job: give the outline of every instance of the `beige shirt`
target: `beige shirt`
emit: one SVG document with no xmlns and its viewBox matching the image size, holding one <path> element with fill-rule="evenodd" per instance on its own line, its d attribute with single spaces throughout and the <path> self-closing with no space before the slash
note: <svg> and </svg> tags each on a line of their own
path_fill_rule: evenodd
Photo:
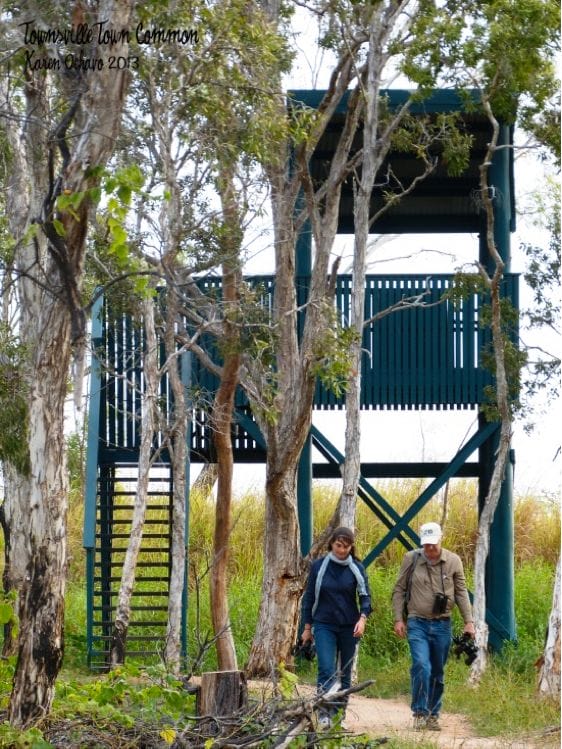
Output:
<svg viewBox="0 0 562 749">
<path fill-rule="evenodd" d="M 465 624 L 473 621 L 472 611 L 465 580 L 462 562 L 457 554 L 442 548 L 439 561 L 431 565 L 421 550 L 410 551 L 404 556 L 399 575 L 392 594 L 392 602 L 394 617 L 394 621 L 401 621 L 409 571 L 416 554 L 420 554 L 413 572 L 411 583 L 410 596 L 408 604 L 408 617 L 436 618 L 432 612 L 435 593 L 440 592 L 448 596 L 447 609 L 441 618 L 449 616 L 456 602 Z"/>
</svg>

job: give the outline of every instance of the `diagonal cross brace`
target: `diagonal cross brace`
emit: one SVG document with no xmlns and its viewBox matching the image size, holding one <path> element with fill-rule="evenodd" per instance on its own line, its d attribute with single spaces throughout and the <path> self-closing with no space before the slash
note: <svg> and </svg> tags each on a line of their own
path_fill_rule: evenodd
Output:
<svg viewBox="0 0 562 749">
<path fill-rule="evenodd" d="M 392 526 L 392 520 L 396 521 L 400 519 L 399 515 L 374 488 L 364 478 L 360 477 L 359 495 L 369 508 L 386 526 L 390 530 Z M 343 463 L 343 457 L 339 452 L 316 427 L 311 426 L 311 435 L 316 448 L 326 457 L 328 461 L 340 464 Z M 256 442 L 261 448 L 266 449 L 265 440 L 256 422 L 246 414 L 236 409 L 236 419 L 240 425 Z M 418 537 L 411 529 L 407 528 L 404 533 L 409 536 L 413 544 L 406 538 L 399 534 L 398 539 L 408 550 L 418 543 Z M 381 510 L 392 516 L 390 521 Z"/>
<path fill-rule="evenodd" d="M 392 521 L 396 522 L 400 520 L 400 516 L 396 511 L 377 491 L 363 476 L 360 476 L 358 493 L 360 497 L 377 516 L 390 531 L 392 528 Z M 319 451 L 331 462 L 341 465 L 344 461 L 344 457 L 337 449 L 316 427 L 312 426 L 311 431 L 313 442 Z M 402 531 L 417 545 L 419 540 L 417 534 L 407 526 Z M 413 548 L 412 544 L 406 539 L 398 535 L 398 540 L 408 549 Z M 386 512 L 390 519 L 384 515 L 382 511 Z"/>
<path fill-rule="evenodd" d="M 364 564 L 368 565 L 384 551 L 391 541 L 397 537 L 399 533 L 408 527 L 408 523 L 412 520 L 437 492 L 457 471 L 466 461 L 474 451 L 482 445 L 499 428 L 499 424 L 493 422 L 487 424 L 476 432 L 460 451 L 456 455 L 443 472 L 437 477 L 430 484 L 397 522 L 395 525 L 364 559 Z"/>
<path fill-rule="evenodd" d="M 435 479 L 409 509 L 402 518 L 367 481 L 361 477 L 360 486 L 366 485 L 365 497 L 360 489 L 360 496 L 374 513 L 389 527 L 389 521 L 379 510 L 370 498 L 368 491 L 384 506 L 388 507 L 397 522 L 384 539 L 364 558 L 363 563 L 367 568 L 390 542 L 393 538 L 397 538 L 408 548 L 412 548 L 408 541 L 402 538 L 399 533 L 399 529 L 403 529 L 414 541 L 415 547 L 419 546 L 419 536 L 411 530 L 407 524 L 443 485 L 484 441 L 490 437 L 499 427 L 497 423 L 489 423 L 475 434 L 459 452 L 440 476 Z M 330 462 L 343 463 L 343 457 L 338 451 L 314 425 L 311 429 L 312 437 L 316 447 Z M 256 423 L 245 414 L 237 410 L 236 417 L 240 424 L 262 448 L 266 448 L 265 441 Z M 510 634 L 499 619 L 487 609 L 486 614 L 486 619 L 490 627 L 494 628 L 502 639 L 510 639 Z M 471 600 L 473 595 L 469 592 Z"/>
</svg>

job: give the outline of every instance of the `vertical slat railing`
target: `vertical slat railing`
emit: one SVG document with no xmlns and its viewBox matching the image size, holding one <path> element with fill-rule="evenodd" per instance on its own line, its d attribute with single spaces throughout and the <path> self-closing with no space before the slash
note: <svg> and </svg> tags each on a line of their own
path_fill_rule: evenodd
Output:
<svg viewBox="0 0 562 749">
<path fill-rule="evenodd" d="M 366 284 L 365 315 L 371 317 L 388 308 L 404 297 L 421 294 L 426 288 L 429 292 L 424 298 L 432 307 L 418 307 L 389 314 L 367 326 L 364 331 L 362 364 L 363 368 L 361 399 L 363 408 L 474 408 L 481 402 L 483 387 L 492 376 L 481 368 L 480 357 L 482 345 L 490 337 L 478 326 L 482 300 L 474 295 L 457 305 L 449 300 L 436 304 L 453 282 L 453 276 L 444 274 L 429 276 L 413 274 L 406 275 L 368 276 Z M 105 353 L 109 371 L 104 376 L 107 397 L 101 407 L 105 414 L 99 440 L 109 446 L 126 447 L 135 451 L 139 446 L 138 423 L 141 405 L 142 371 L 139 348 L 142 344 L 142 330 L 119 318 L 111 322 L 106 321 Z M 341 324 L 349 324 L 352 293 L 351 276 L 339 276 L 337 282 L 335 302 Z M 217 380 L 194 357 L 193 384 L 210 398 L 217 386 Z M 322 408 L 342 408 L 346 402 L 317 383 L 314 406 Z M 266 275 L 247 279 L 251 285 L 263 287 L 262 300 L 265 309 L 271 311 L 275 278 Z M 207 447 L 206 426 L 194 424 L 193 447 L 205 451 Z M 513 298 L 517 291 L 517 276 L 506 276 L 503 294 Z M 200 282 L 202 289 L 220 294 L 220 279 L 212 278 Z M 237 407 L 246 408 L 248 402 L 240 389 L 235 400 Z M 169 384 L 164 380 L 161 392 L 164 401 L 169 395 Z M 201 344 L 211 346 L 213 341 L 206 338 Z"/>
</svg>

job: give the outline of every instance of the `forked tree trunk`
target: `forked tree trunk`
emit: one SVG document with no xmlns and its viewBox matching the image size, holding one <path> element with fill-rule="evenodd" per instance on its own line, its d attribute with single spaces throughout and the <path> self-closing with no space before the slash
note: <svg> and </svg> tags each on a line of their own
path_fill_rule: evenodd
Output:
<svg viewBox="0 0 562 749">
<path fill-rule="evenodd" d="M 110 666 L 114 667 L 124 662 L 126 645 L 131 609 L 131 600 L 136 574 L 136 566 L 142 542 L 152 460 L 152 449 L 155 431 L 159 376 L 158 369 L 158 351 L 154 315 L 154 301 L 151 297 L 144 300 L 142 305 L 145 336 L 145 350 L 143 359 L 144 387 L 142 399 L 141 442 L 139 456 L 137 487 L 128 543 L 122 570 L 122 575 L 113 627 L 110 651 Z"/>
<path fill-rule="evenodd" d="M 538 687 L 540 694 L 554 698 L 560 698 L 561 688 L 561 574 L 561 561 L 559 556 L 554 583 L 552 607 L 549 619 L 546 642 L 539 677 Z"/>
</svg>

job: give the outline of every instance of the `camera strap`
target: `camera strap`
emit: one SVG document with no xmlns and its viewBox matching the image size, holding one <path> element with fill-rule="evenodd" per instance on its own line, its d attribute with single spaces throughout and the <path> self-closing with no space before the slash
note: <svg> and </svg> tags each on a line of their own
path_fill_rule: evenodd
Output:
<svg viewBox="0 0 562 749">
<path fill-rule="evenodd" d="M 426 560 L 426 571 L 430 585 L 431 591 L 433 593 L 435 593 L 433 586 L 433 582 L 431 572 L 429 568 L 437 565 L 429 565 Z M 443 596 L 445 593 L 443 567 L 444 564 L 442 558 L 436 563 L 440 566 L 440 571 Z"/>
</svg>

